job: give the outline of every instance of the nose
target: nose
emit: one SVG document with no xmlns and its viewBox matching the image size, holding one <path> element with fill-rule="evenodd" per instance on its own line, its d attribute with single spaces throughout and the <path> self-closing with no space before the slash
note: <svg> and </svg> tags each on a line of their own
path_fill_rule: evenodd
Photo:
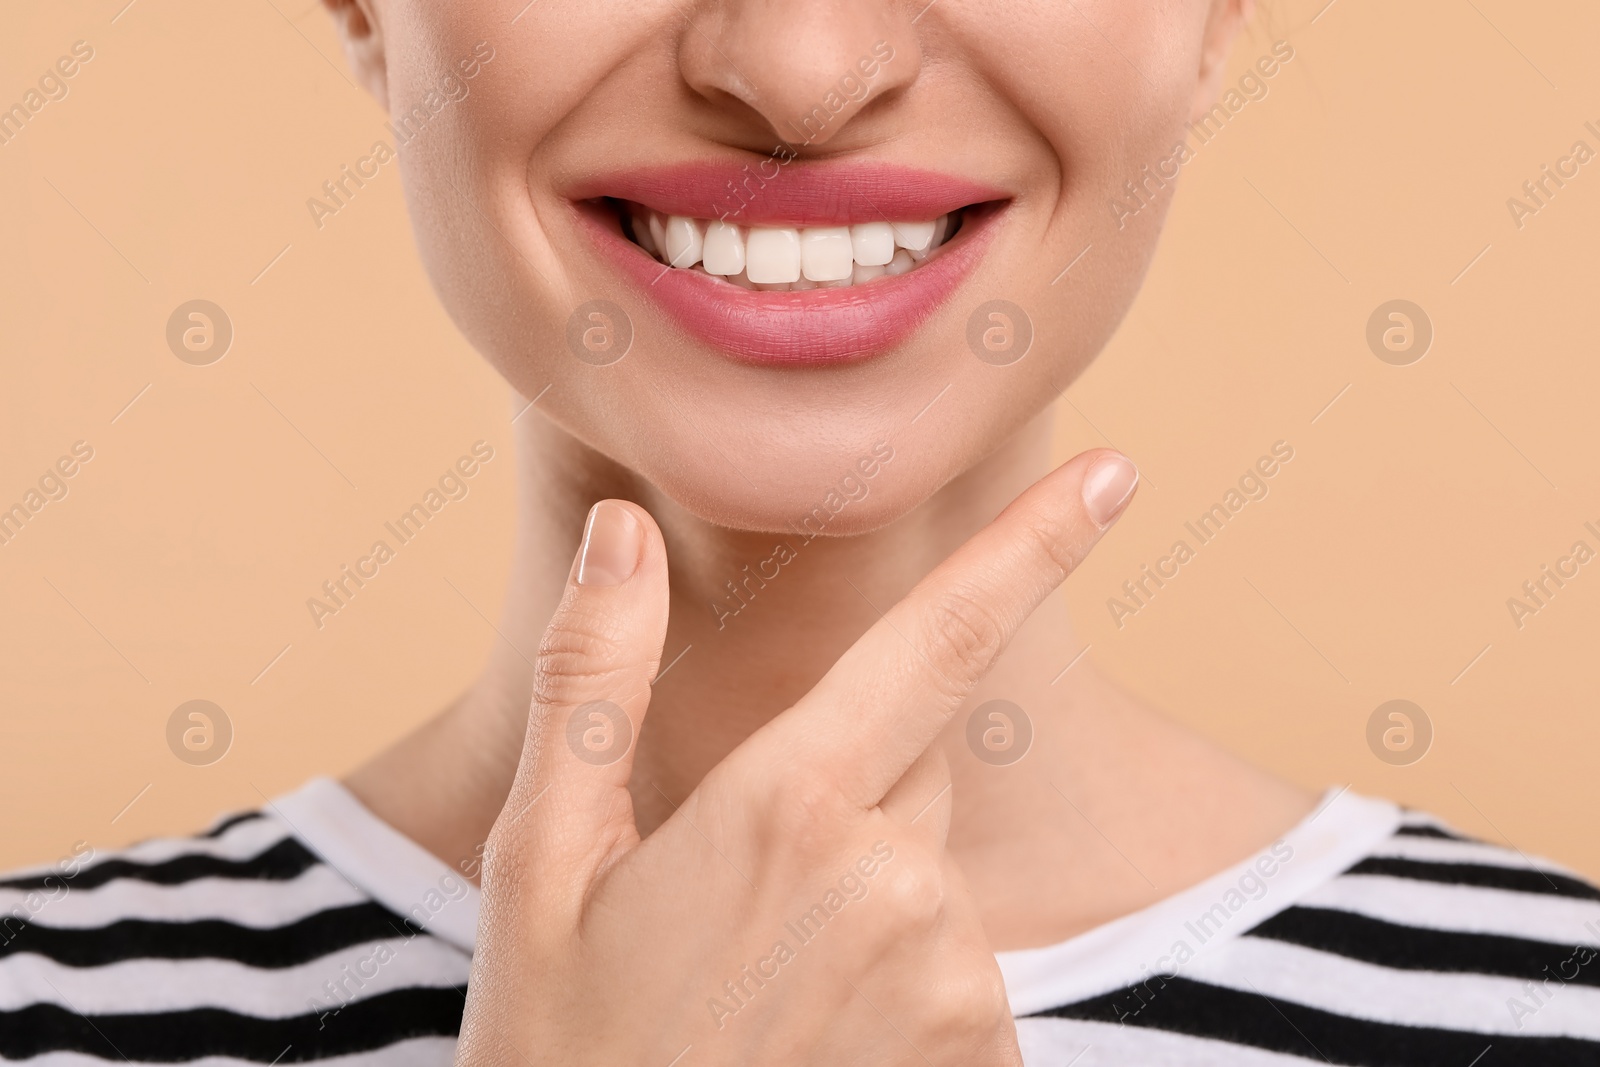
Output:
<svg viewBox="0 0 1600 1067">
<path fill-rule="evenodd" d="M 709 0 L 689 7 L 688 21 L 679 39 L 679 65 L 688 87 L 713 104 L 742 113 L 794 146 L 821 145 L 833 138 L 870 103 L 914 82 L 921 60 L 914 23 L 897 0 Z"/>
</svg>

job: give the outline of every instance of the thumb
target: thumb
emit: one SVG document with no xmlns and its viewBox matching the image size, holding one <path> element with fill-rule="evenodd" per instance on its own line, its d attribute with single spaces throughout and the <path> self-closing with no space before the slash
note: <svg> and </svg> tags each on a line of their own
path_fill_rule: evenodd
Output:
<svg viewBox="0 0 1600 1067">
<path fill-rule="evenodd" d="M 634 503 L 603 499 L 590 510 L 580 549 L 564 592 L 537 652 L 529 725 L 516 778 L 492 836 L 492 854 L 501 859 L 484 874 L 487 883 L 496 867 L 539 871 L 538 883 L 566 899 L 546 901 L 550 906 L 578 905 L 596 875 L 639 841 L 628 787 L 634 750 L 659 665 L 668 617 L 667 565 L 662 536 L 648 513 Z"/>
</svg>

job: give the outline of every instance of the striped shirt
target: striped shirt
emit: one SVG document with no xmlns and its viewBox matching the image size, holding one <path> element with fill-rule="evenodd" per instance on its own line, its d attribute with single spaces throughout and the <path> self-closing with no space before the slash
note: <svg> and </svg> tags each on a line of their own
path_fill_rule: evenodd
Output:
<svg viewBox="0 0 1600 1067">
<path fill-rule="evenodd" d="M 1186 890 L 1060 944 L 998 955 L 1028 1066 L 1401 1064 L 1600 1066 L 1600 890 L 1555 865 L 1461 836 L 1432 818 L 1345 792 L 1331 792 L 1316 812 L 1256 856 Z M 232 816 L 196 838 L 152 840 L 111 856 L 80 850 L 53 866 L 0 879 L 0 1059 L 88 1067 L 99 1062 L 302 1063 L 397 1067 L 451 1063 L 465 996 L 480 897 L 466 879 L 373 815 L 339 784 L 320 778 L 256 812 Z"/>
</svg>

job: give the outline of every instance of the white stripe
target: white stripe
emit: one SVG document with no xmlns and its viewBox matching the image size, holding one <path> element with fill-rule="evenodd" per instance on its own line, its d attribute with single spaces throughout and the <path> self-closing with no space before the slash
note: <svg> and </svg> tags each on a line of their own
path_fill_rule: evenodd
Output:
<svg viewBox="0 0 1600 1067">
<path fill-rule="evenodd" d="M 126 860 L 145 865 L 163 862 L 186 855 L 212 856 L 226 859 L 239 860 L 251 858 L 291 834 L 291 829 L 280 820 L 268 817 L 239 823 L 217 839 L 191 837 L 159 838 L 146 841 L 115 851 L 96 850 L 76 862 L 76 871 L 68 876 L 62 869 L 63 865 L 71 865 L 75 857 L 68 855 L 58 862 L 4 873 L 5 880 L 53 875 L 70 882 L 75 875 L 94 868 L 109 860 Z"/>
<path fill-rule="evenodd" d="M 1425 810 L 1409 808 L 1400 808 L 1401 819 L 1402 825 L 1432 825 L 1455 832 L 1453 828 L 1447 824 L 1441 819 L 1430 812 Z"/>
<path fill-rule="evenodd" d="M 291 826 L 298 837 L 316 854 L 393 912 L 411 919 L 418 926 L 470 953 L 475 942 L 481 891 L 465 879 L 461 870 L 453 869 L 375 815 L 337 781 L 319 777 L 270 803 L 269 810 Z"/>
<path fill-rule="evenodd" d="M 268 816 L 239 823 L 217 838 L 183 837 L 156 839 L 135 844 L 114 854 L 118 858 L 144 863 L 158 863 L 188 855 L 203 855 L 226 859 L 241 860 L 253 857 L 291 834 L 290 828 L 280 820 Z"/>
<path fill-rule="evenodd" d="M 1118 918 L 1056 945 L 996 954 L 1014 1015 L 1022 1016 L 1105 993 L 1142 981 L 1151 973 L 1169 973 L 1184 964 L 1175 961 L 1174 949 L 1181 944 L 1187 954 L 1223 952 L 1230 940 L 1295 904 L 1365 856 L 1372 846 L 1392 834 L 1398 815 L 1393 804 L 1331 789 L 1322 807 L 1257 856 L 1145 908 Z"/>
<path fill-rule="evenodd" d="M 1344 875 L 1303 898 L 1304 905 L 1345 910 L 1392 923 L 1429 929 L 1499 935 L 1569 945 L 1600 945 L 1600 902 L 1488 888 L 1427 882 L 1379 875 Z"/>
<path fill-rule="evenodd" d="M 1230 944 L 1225 952 L 1199 958 L 1189 965 L 1186 977 L 1231 989 L 1313 1007 L 1336 1014 L 1400 1025 L 1431 1027 L 1487 1034 L 1514 1034 L 1522 1036 L 1566 1036 L 1600 1041 L 1600 987 L 1555 984 L 1547 1002 L 1519 1020 L 1507 1004 L 1514 999 L 1531 1008 L 1537 1005 L 1519 980 L 1481 975 L 1391 969 L 1303 947 L 1265 939 L 1243 938 Z M 1594 959 L 1586 967 L 1600 969 L 1600 959 Z"/>
<path fill-rule="evenodd" d="M 1513 850 L 1481 842 L 1467 842 L 1433 838 L 1396 835 L 1371 849 L 1371 856 L 1401 858 L 1434 863 L 1467 863 L 1526 870 L 1536 870 L 1573 877 L 1577 875 L 1553 862 L 1541 857 L 1523 855 Z"/>
<path fill-rule="evenodd" d="M 1134 1026 L 1050 1018 L 1025 1018 L 1016 1020 L 1017 1033 L 1025 1067 L 1193 1067 L 1305 1067 L 1308 1060 L 1238 1044 Z"/>
<path fill-rule="evenodd" d="M 313 1061 L 320 1067 L 448 1067 L 453 1062 L 457 1041 L 450 1037 L 427 1037 L 407 1040 L 375 1050 Z M 25 1061 L 31 1067 L 106 1067 L 119 1061 L 72 1052 L 50 1052 Z M 227 1057 L 210 1056 L 183 1062 L 185 1067 L 236 1067 L 247 1062 Z M 262 1064 L 250 1062 L 250 1067 L 266 1067 Z"/>
<path fill-rule="evenodd" d="M 317 864 L 290 881 L 206 878 L 169 886 L 134 880 L 116 880 L 91 889 L 74 889 L 68 881 L 61 890 L 29 892 L 0 889 L 0 914 L 19 914 L 42 926 L 77 929 L 99 927 L 124 919 L 178 922 L 217 919 L 257 928 L 283 926 L 327 908 L 342 907 L 370 899 L 327 865 Z"/>
<path fill-rule="evenodd" d="M 365 999 L 390 990 L 416 986 L 443 987 L 465 984 L 470 967 L 469 957 L 435 937 L 420 935 L 410 941 L 391 940 L 357 945 L 294 967 L 270 970 L 221 959 L 164 960 L 144 958 L 98 967 L 71 967 L 25 952 L 0 959 L 0 1011 L 13 1011 L 32 1003 L 50 1003 L 86 1015 L 167 1012 L 208 1006 L 268 1019 L 333 1011 L 352 998 Z M 344 992 L 337 996 L 327 988 L 326 983 L 344 984 Z"/>
</svg>

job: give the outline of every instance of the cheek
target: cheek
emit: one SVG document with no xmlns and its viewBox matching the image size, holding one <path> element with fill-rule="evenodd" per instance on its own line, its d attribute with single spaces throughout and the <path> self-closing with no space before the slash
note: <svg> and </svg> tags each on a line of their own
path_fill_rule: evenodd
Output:
<svg viewBox="0 0 1600 1067">
<path fill-rule="evenodd" d="M 390 110 L 425 96 L 463 58 L 477 61 L 478 73 L 464 83 L 469 93 L 443 109 L 421 137 L 400 146 L 400 171 L 419 252 L 442 302 L 467 339 L 518 389 L 531 398 L 550 383 L 561 367 L 538 366 L 560 361 L 569 314 L 584 300 L 584 283 L 571 277 L 570 251 L 553 248 L 550 220 L 567 208 L 548 197 L 550 140 L 628 50 L 638 50 L 646 19 L 630 20 L 620 29 L 614 12 L 571 11 L 572 5 L 534 4 L 507 33 L 505 6 L 477 1 L 447 4 L 402 0 L 390 61 Z M 610 138 L 626 136 L 627 107 L 616 112 L 619 129 L 584 122 L 591 160 Z M 582 39 L 593 45 L 572 49 L 569 42 Z M 569 230 L 562 218 L 554 229 Z"/>
<path fill-rule="evenodd" d="M 1000 288 L 1039 318 L 1039 333 L 1064 385 L 1093 357 L 1131 303 L 1144 276 L 1181 177 L 1170 160 L 1187 135 L 1187 121 L 1198 75 L 1200 43 L 1209 9 L 1208 0 L 1157 0 L 1133 5 L 1116 0 L 1076 0 L 1072 4 L 1041 5 L 1029 20 L 983 20 L 977 11 L 963 29 L 973 43 L 974 63 L 1018 114 L 1009 139 L 1033 143 L 1032 173 L 1045 175 L 1018 205 L 1026 214 L 1033 246 L 1016 248 L 1006 262 L 1018 267 Z M 1128 183 L 1143 187 L 1142 200 L 1129 200 Z M 1133 205 L 1133 213 L 1115 206 L 1119 201 Z"/>
</svg>

